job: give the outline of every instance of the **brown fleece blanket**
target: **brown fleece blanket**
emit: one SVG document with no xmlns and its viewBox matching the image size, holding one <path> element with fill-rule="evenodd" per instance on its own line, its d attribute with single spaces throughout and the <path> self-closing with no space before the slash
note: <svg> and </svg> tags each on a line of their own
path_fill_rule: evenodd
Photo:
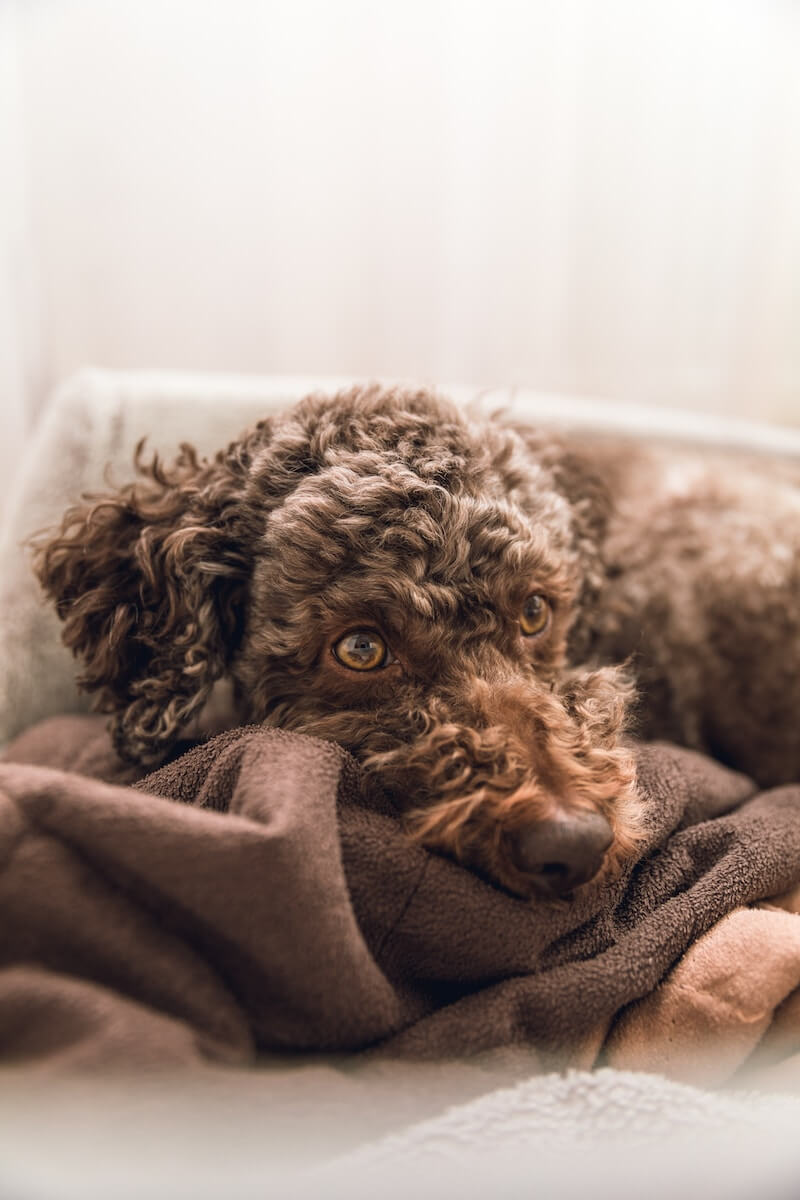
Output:
<svg viewBox="0 0 800 1200">
<path fill-rule="evenodd" d="M 618 879 L 587 886 L 574 902 L 548 906 L 516 899 L 449 861 L 408 843 L 386 801 L 365 794 L 355 762 L 333 743 L 254 726 L 232 731 L 196 747 L 138 783 L 114 759 L 98 719 L 73 716 L 49 719 L 15 741 L 0 768 L 0 1063 L 140 1067 L 254 1062 L 257 1051 L 334 1051 L 418 1061 L 524 1050 L 529 1069 L 606 1064 L 653 1069 L 701 1083 L 731 1078 L 752 1062 L 758 1046 L 784 1068 L 800 1046 L 800 891 L 800 785 L 759 794 L 751 781 L 691 752 L 658 745 L 641 747 L 639 783 L 648 801 L 649 834 L 640 860 Z"/>
</svg>

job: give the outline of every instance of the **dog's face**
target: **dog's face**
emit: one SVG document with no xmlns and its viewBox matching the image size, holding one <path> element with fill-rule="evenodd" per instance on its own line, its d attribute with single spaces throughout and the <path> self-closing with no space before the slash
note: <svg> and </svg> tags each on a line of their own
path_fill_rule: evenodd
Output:
<svg viewBox="0 0 800 1200">
<path fill-rule="evenodd" d="M 169 743 L 218 674 L 231 675 L 248 718 L 336 740 L 352 751 L 371 778 L 390 792 L 412 835 L 522 894 L 564 895 L 627 851 L 635 834 L 636 811 L 631 757 L 618 743 L 628 687 L 615 671 L 581 672 L 567 667 L 567 647 L 586 593 L 592 542 L 584 514 L 559 475 L 559 453 L 537 453 L 513 430 L 465 421 L 452 407 L 423 394 L 370 390 L 306 402 L 282 420 L 266 425 L 208 468 L 191 459 L 180 474 L 150 473 L 158 491 L 128 492 L 114 509 L 97 505 L 76 535 L 76 516 L 41 554 L 40 572 L 67 621 L 67 640 L 95 669 L 87 680 L 117 712 L 118 745 L 142 756 Z M 133 543 L 123 561 L 106 562 L 106 578 L 91 589 L 69 549 L 98 539 L 98 518 L 124 512 Z M 101 629 L 100 610 L 123 661 L 113 682 L 113 653 L 88 654 L 91 631 Z M 148 545 L 158 544 L 158 572 L 173 570 L 166 616 L 153 599 L 158 583 Z M 139 560 L 135 600 L 122 572 L 134 572 Z M 166 641 L 183 645 L 177 660 Z M 108 615 L 116 578 L 119 596 Z"/>
</svg>

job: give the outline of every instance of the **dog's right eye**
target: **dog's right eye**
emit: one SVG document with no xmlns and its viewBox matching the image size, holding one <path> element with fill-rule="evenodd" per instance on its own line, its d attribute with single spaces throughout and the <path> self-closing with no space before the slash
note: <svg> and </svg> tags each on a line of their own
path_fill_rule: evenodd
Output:
<svg viewBox="0 0 800 1200">
<path fill-rule="evenodd" d="M 354 631 L 341 638 L 332 648 L 334 656 L 344 666 L 356 671 L 371 671 L 386 665 L 389 660 L 389 652 L 385 642 L 378 634 L 372 631 Z"/>
</svg>

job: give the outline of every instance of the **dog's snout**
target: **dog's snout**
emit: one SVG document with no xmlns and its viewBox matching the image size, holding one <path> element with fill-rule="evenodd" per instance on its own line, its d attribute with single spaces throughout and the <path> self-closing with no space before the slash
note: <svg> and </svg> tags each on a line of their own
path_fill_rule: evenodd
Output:
<svg viewBox="0 0 800 1200">
<path fill-rule="evenodd" d="M 516 833 L 513 844 L 513 853 L 517 866 L 528 875 L 537 892 L 550 897 L 561 897 L 594 877 L 601 868 L 605 854 L 614 839 L 610 823 L 598 812 L 579 811 L 561 811 L 552 817 L 538 822 Z"/>
</svg>

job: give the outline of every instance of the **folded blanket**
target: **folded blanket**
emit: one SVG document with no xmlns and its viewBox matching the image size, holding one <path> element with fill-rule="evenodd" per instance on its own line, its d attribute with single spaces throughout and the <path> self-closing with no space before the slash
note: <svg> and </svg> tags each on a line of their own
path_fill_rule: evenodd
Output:
<svg viewBox="0 0 800 1200">
<path fill-rule="evenodd" d="M 759 793 L 749 780 L 691 752 L 667 746 L 642 746 L 638 779 L 648 802 L 648 831 L 641 857 L 618 878 L 587 885 L 573 902 L 547 905 L 519 900 L 457 865 L 408 842 L 385 799 L 364 792 L 356 763 L 335 744 L 258 726 L 235 730 L 200 745 L 131 787 L 95 718 L 53 718 L 17 740 L 0 766 L 0 1060 L 101 1064 L 249 1062 L 257 1049 L 360 1051 L 372 1060 L 523 1054 L 527 1070 L 604 1063 L 661 1070 L 697 1082 L 733 1078 L 766 1039 L 771 1062 L 786 1070 L 800 1044 L 800 923 L 790 891 L 800 883 L 800 786 Z M 782 894 L 784 907 L 743 908 Z"/>
</svg>

